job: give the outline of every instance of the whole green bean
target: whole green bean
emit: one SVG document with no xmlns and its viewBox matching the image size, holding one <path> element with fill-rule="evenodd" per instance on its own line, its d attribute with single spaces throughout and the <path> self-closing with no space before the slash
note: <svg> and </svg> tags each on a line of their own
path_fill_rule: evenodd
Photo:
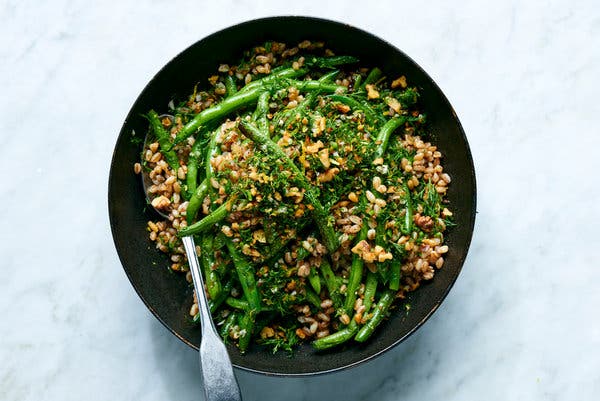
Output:
<svg viewBox="0 0 600 401">
<path fill-rule="evenodd" d="M 261 300 L 256 281 L 255 271 L 252 265 L 238 253 L 233 243 L 229 239 L 226 243 L 230 255 L 233 261 L 244 295 L 249 305 L 249 310 L 256 312 L 260 310 L 261 306 Z"/>
<path fill-rule="evenodd" d="M 332 300 L 335 307 L 337 308 L 341 307 L 342 303 L 340 293 L 340 286 L 337 278 L 331 268 L 331 266 L 326 259 L 322 259 L 321 263 L 320 270 L 324 278 L 329 294 L 330 299 Z"/>
<path fill-rule="evenodd" d="M 255 323 L 256 311 L 247 311 L 239 320 L 239 327 L 242 334 L 240 335 L 238 344 L 239 348 L 242 353 L 246 351 L 251 341 L 254 329 Z"/>
<path fill-rule="evenodd" d="M 321 281 L 317 271 L 316 272 L 316 268 L 312 267 L 310 271 L 308 278 L 311 285 L 317 294 L 321 294 Z"/>
<path fill-rule="evenodd" d="M 233 77 L 234 76 L 228 75 L 225 79 L 225 84 L 227 92 L 227 96 L 230 97 L 236 94 L 237 92 L 237 86 Z"/>
<path fill-rule="evenodd" d="M 389 283 L 389 287 L 391 290 L 398 291 L 400 287 L 401 269 L 401 262 L 398 260 L 392 260 L 390 267 L 391 271 Z"/>
<path fill-rule="evenodd" d="M 395 117 L 389 120 L 384 125 L 380 130 L 376 139 L 376 143 L 379 143 L 375 152 L 375 158 L 379 158 L 382 157 L 386 150 L 391 134 L 399 127 L 403 125 L 406 121 L 406 117 L 400 116 L 402 117 Z"/>
<path fill-rule="evenodd" d="M 230 296 L 225 299 L 225 303 L 231 307 L 240 310 L 246 311 L 250 310 L 250 308 L 248 302 L 243 299 L 237 298 L 235 298 Z"/>
<path fill-rule="evenodd" d="M 218 103 L 202 111 L 194 116 L 177 134 L 174 143 L 179 143 L 195 133 L 200 127 L 212 121 L 223 118 L 229 114 L 243 107 L 247 106 L 256 102 L 263 91 L 260 87 L 254 89 L 244 91 L 242 90 Z"/>
<path fill-rule="evenodd" d="M 217 298 L 209 300 L 209 306 L 211 313 L 214 313 L 217 309 L 226 299 L 230 293 L 232 288 L 233 288 L 233 280 L 229 279 L 225 284 Z"/>
<path fill-rule="evenodd" d="M 395 291 L 389 290 L 384 291 L 381 297 L 374 310 L 373 315 L 367 322 L 358 332 L 355 337 L 356 342 L 363 342 L 367 340 L 372 334 L 377 326 L 382 322 L 388 311 L 395 297 Z"/>
<path fill-rule="evenodd" d="M 267 87 L 281 79 L 290 78 L 295 78 L 300 77 L 308 73 L 308 69 L 300 69 L 296 70 L 292 68 L 283 68 L 277 71 L 273 70 L 271 74 L 265 77 L 247 84 L 242 88 L 241 88 L 239 92 L 251 91 L 257 89 L 263 89 Z"/>
<path fill-rule="evenodd" d="M 365 289 L 363 301 L 363 305 L 365 309 L 362 316 L 366 316 L 369 312 L 374 299 L 378 283 L 378 279 L 377 274 L 370 271 L 368 271 L 365 285 Z"/>
<path fill-rule="evenodd" d="M 305 197 L 309 203 L 313 206 L 313 216 L 321 234 L 324 243 L 329 252 L 333 252 L 339 247 L 339 240 L 333 228 L 332 218 L 319 201 L 317 191 L 293 162 L 281 149 L 278 145 L 271 140 L 262 132 L 252 124 L 246 120 L 242 119 L 239 126 L 242 133 L 264 148 L 264 151 L 268 152 L 287 166 L 294 175 L 294 178 L 298 185 L 305 190 Z"/>
<path fill-rule="evenodd" d="M 285 81 L 288 87 L 294 87 L 301 91 L 317 91 L 331 93 L 337 92 L 338 93 L 342 93 L 347 91 L 347 88 L 344 86 L 326 83 L 312 80 L 310 81 L 302 81 L 287 79 Z"/>
<path fill-rule="evenodd" d="M 359 255 L 354 254 L 348 280 L 344 309 L 347 314 L 351 314 L 356 300 L 357 292 L 360 286 L 362 280 L 364 261 Z M 368 225 L 364 222 L 359 233 L 356 238 L 356 245 L 367 238 Z"/>
<path fill-rule="evenodd" d="M 220 128 L 218 128 L 212 132 L 211 137 L 208 147 L 206 151 L 205 162 L 205 180 L 207 181 L 209 192 L 211 187 L 211 181 L 213 174 L 212 166 L 211 161 L 212 158 L 217 152 L 219 150 L 216 142 L 218 136 L 220 132 Z"/>
<path fill-rule="evenodd" d="M 294 108 L 289 110 L 284 114 L 284 126 L 288 126 L 295 118 L 314 103 L 318 96 L 320 92 L 317 90 L 308 93 L 303 101 Z M 329 83 L 339 74 L 339 70 L 335 70 L 325 74 L 318 79 L 319 82 L 325 83 Z M 285 116 L 286 115 L 289 117 L 285 118 Z"/>
<path fill-rule="evenodd" d="M 361 87 L 362 79 L 362 75 L 358 74 L 357 73 L 354 77 L 354 81 L 353 88 L 355 92 L 359 91 Z"/>
<path fill-rule="evenodd" d="M 323 350 L 331 348 L 339 345 L 347 341 L 353 337 L 357 331 L 358 326 L 354 319 L 352 319 L 348 326 L 336 332 L 329 335 L 313 341 L 312 346 L 317 350 Z"/>
<path fill-rule="evenodd" d="M 306 299 L 317 308 L 320 308 L 321 300 L 319 296 L 311 289 L 307 287 L 305 287 L 305 289 Z"/>
<path fill-rule="evenodd" d="M 186 193 L 192 196 L 196 190 L 197 186 L 197 179 L 198 165 L 201 158 L 202 154 L 203 141 L 200 139 L 202 135 L 199 135 L 196 140 L 189 154 L 187 166 L 186 182 L 187 186 L 187 191 Z"/>
<path fill-rule="evenodd" d="M 366 87 L 366 85 L 372 84 L 376 82 L 381 76 L 382 72 L 379 68 L 375 67 L 370 71 L 362 85 L 362 88 Z"/>
<path fill-rule="evenodd" d="M 219 332 L 222 338 L 226 341 L 229 339 L 229 334 L 231 330 L 235 325 L 237 322 L 239 315 L 236 311 L 232 311 L 227 317 Z"/>
<path fill-rule="evenodd" d="M 230 296 L 225 299 L 225 303 L 231 307 L 240 310 L 247 311 L 251 311 L 252 309 L 249 304 L 245 299 L 241 298 L 235 298 Z M 257 312 L 272 312 L 276 310 L 271 307 L 265 306 L 261 306 Z"/>
<path fill-rule="evenodd" d="M 253 118 L 257 123 L 260 130 L 264 132 L 269 133 L 268 121 L 267 116 L 269 109 L 269 104 L 270 94 L 267 90 L 260 95 L 257 103 L 257 107 L 254 113 Z"/>
<path fill-rule="evenodd" d="M 368 104 L 364 104 L 350 97 L 342 95 L 338 95 L 334 94 L 329 96 L 331 100 L 342 103 L 350 107 L 355 110 L 360 110 L 364 113 L 365 119 L 369 125 L 375 125 L 378 120 L 377 114 Z"/>
<path fill-rule="evenodd" d="M 159 144 L 164 157 L 169 165 L 172 169 L 176 175 L 180 165 L 178 157 L 176 153 L 172 148 L 172 145 L 170 141 L 170 135 L 164 128 L 157 114 L 154 110 L 150 110 L 147 115 L 151 128 L 154 133 Z"/>
<path fill-rule="evenodd" d="M 321 68 L 334 68 L 341 65 L 357 63 L 359 60 L 358 58 L 351 56 L 340 56 L 320 57 L 312 56 L 305 59 L 305 64 L 309 66 L 315 66 Z"/>
<path fill-rule="evenodd" d="M 201 220 L 200 220 L 193 224 L 179 229 L 178 234 L 176 234 L 180 237 L 197 234 L 204 232 L 213 227 L 217 223 L 224 219 L 228 215 L 235 197 L 233 195 L 229 200 L 224 203 Z"/>
<path fill-rule="evenodd" d="M 217 273 L 213 268 L 215 262 L 213 246 L 213 236 L 205 234 L 202 237 L 200 245 L 201 251 L 200 257 L 202 262 L 202 266 L 204 271 L 205 285 L 210 299 L 217 299 L 222 289 L 221 281 Z"/>
<path fill-rule="evenodd" d="M 190 226 L 196 217 L 197 213 L 201 206 L 207 194 L 209 189 L 208 182 L 205 178 L 200 185 L 196 189 L 190 198 L 186 212 L 186 221 Z"/>
</svg>

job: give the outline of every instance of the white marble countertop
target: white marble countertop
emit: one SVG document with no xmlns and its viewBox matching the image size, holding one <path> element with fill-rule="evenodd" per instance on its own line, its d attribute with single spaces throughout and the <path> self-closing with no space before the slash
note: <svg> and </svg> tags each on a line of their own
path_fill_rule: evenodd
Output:
<svg viewBox="0 0 600 401">
<path fill-rule="evenodd" d="M 598 215 L 595 209 L 600 203 L 599 170 L 600 10 L 596 1 L 494 2 L 380 2 L 376 5 L 307 1 L 290 6 L 281 1 L 142 1 L 94 2 L 77 0 L 45 2 L 6 0 L 0 3 L 0 109 L 0 166 L 6 180 L 0 187 L 0 251 L 2 255 L 0 289 L 0 400 L 202 400 L 197 374 L 197 355 L 164 329 L 137 297 L 120 266 L 109 230 L 106 189 L 110 156 L 122 121 L 140 90 L 164 63 L 195 41 L 216 30 L 253 17 L 286 14 L 316 15 L 348 22 L 384 38 L 406 51 L 437 81 L 455 107 L 470 140 L 478 177 L 478 216 L 472 247 L 460 278 L 439 311 L 411 338 L 377 360 L 344 372 L 314 378 L 294 379 L 269 378 L 241 372 L 238 377 L 246 400 L 591 400 L 600 398 L 600 283 Z"/>
</svg>

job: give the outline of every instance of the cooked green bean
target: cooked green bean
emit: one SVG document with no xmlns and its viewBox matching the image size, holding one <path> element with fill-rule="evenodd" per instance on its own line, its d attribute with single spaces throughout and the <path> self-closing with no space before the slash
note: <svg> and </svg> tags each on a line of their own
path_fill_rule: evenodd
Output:
<svg viewBox="0 0 600 401">
<path fill-rule="evenodd" d="M 381 76 L 382 72 L 379 68 L 375 67 L 370 72 L 362 85 L 363 89 L 367 85 L 375 83 Z"/>
<path fill-rule="evenodd" d="M 360 256 L 355 254 L 353 257 L 349 275 L 344 306 L 344 310 L 348 315 L 352 312 L 356 300 L 357 292 L 360 286 L 363 274 L 364 261 Z M 367 238 L 368 225 L 364 223 L 356 239 L 357 244 Z"/>
<path fill-rule="evenodd" d="M 217 299 L 222 290 L 222 287 L 220 279 L 217 273 L 213 268 L 215 264 L 213 245 L 213 240 L 212 236 L 204 234 L 200 243 L 201 253 L 200 258 L 202 263 L 205 285 L 210 298 L 213 299 Z"/>
<path fill-rule="evenodd" d="M 314 306 L 317 308 L 320 308 L 321 300 L 317 294 L 311 289 L 307 287 L 305 290 L 307 300 Z"/>
<path fill-rule="evenodd" d="M 372 125 L 376 124 L 378 117 L 375 111 L 367 104 L 362 103 L 350 97 L 342 95 L 330 95 L 331 100 L 339 102 L 344 104 L 355 110 L 359 110 L 364 113 L 366 122 Z"/>
<path fill-rule="evenodd" d="M 318 273 L 315 268 L 312 268 L 311 270 L 308 278 L 311 285 L 317 294 L 320 294 L 321 290 L 321 281 L 319 276 Z"/>
<path fill-rule="evenodd" d="M 182 237 L 185 236 L 199 234 L 208 230 L 214 226 L 217 223 L 223 220 L 228 214 L 231 208 L 233 202 L 233 198 L 224 203 L 201 220 L 193 224 L 180 229 L 178 232 L 178 236 Z"/>
<path fill-rule="evenodd" d="M 196 189 L 192 195 L 189 201 L 186 211 L 186 220 L 188 224 L 192 224 L 195 219 L 204 199 L 208 193 L 209 189 L 208 185 L 208 181 L 205 179 Z"/>
<path fill-rule="evenodd" d="M 202 150 L 203 142 L 201 139 L 201 135 L 199 135 L 191 149 L 188 160 L 187 166 L 186 181 L 187 189 L 186 193 L 190 194 L 190 198 L 195 192 L 198 184 L 197 181 L 198 165 L 202 157 Z"/>
<path fill-rule="evenodd" d="M 259 292 L 257 288 L 254 267 L 240 255 L 231 241 L 227 241 L 226 244 L 238 275 L 239 280 L 241 285 L 250 310 L 256 312 L 260 310 L 261 306 L 261 301 Z"/>
<path fill-rule="evenodd" d="M 312 346 L 317 350 L 325 350 L 342 344 L 348 341 L 354 336 L 357 331 L 358 326 L 353 318 L 349 325 L 334 333 L 319 339 L 313 341 Z"/>
<path fill-rule="evenodd" d="M 398 291 L 400 287 L 401 271 L 401 262 L 397 260 L 393 260 L 390 266 L 391 271 L 389 283 L 389 287 L 391 290 Z"/>
<path fill-rule="evenodd" d="M 397 117 L 389 120 L 381 129 L 375 142 L 379 144 L 375 153 L 375 159 L 383 156 L 386 150 L 391 134 L 399 127 L 403 125 L 406 121 L 406 117 Z"/>
<path fill-rule="evenodd" d="M 230 333 L 230 332 L 237 322 L 239 317 L 239 313 L 237 311 L 234 311 L 230 312 L 225 321 L 221 327 L 219 333 L 223 339 L 229 339 Z"/>
<path fill-rule="evenodd" d="M 268 121 L 267 116 L 269 105 L 270 93 L 266 91 L 262 93 L 259 97 L 256 110 L 253 117 L 254 120 L 257 121 L 257 124 L 260 130 L 264 132 L 269 133 Z"/>
<path fill-rule="evenodd" d="M 335 274 L 334 274 L 329 263 L 326 259 L 322 259 L 320 269 L 322 274 L 329 293 L 329 296 L 333 302 L 334 306 L 338 308 L 342 306 L 342 303 L 340 291 L 340 285 Z"/>
<path fill-rule="evenodd" d="M 225 79 L 225 84 L 227 92 L 227 96 L 231 97 L 237 93 L 237 86 L 233 77 L 234 76 L 228 75 Z"/>
<path fill-rule="evenodd" d="M 367 322 L 358 332 L 355 337 L 356 342 L 363 342 L 367 340 L 373 333 L 375 329 L 383 320 L 387 314 L 392 303 L 395 297 L 395 292 L 391 290 L 386 290 L 382 295 L 379 301 L 376 305 L 374 310 L 373 315 Z"/>
<path fill-rule="evenodd" d="M 365 289 L 363 301 L 363 305 L 365 309 L 363 313 L 363 317 L 367 315 L 370 311 L 372 303 L 373 303 L 378 283 L 378 278 L 376 273 L 369 271 L 367 273 L 367 277 L 365 285 Z"/>
<path fill-rule="evenodd" d="M 221 306 L 228 296 L 231 291 L 233 287 L 233 280 L 229 279 L 222 288 L 222 290 L 217 297 L 218 298 L 213 299 L 209 299 L 209 306 L 211 313 L 214 313 Z"/>
<path fill-rule="evenodd" d="M 305 61 L 306 64 L 310 66 L 315 66 L 321 68 L 335 68 L 341 65 L 352 64 L 356 63 L 360 60 L 358 58 L 350 56 L 341 56 L 319 57 L 314 57 L 308 57 Z"/>
</svg>

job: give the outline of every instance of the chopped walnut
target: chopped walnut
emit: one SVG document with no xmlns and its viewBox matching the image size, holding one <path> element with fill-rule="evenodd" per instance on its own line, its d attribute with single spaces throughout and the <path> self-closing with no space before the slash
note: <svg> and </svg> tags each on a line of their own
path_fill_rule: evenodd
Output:
<svg viewBox="0 0 600 401">
<path fill-rule="evenodd" d="M 434 222 L 432 218 L 428 216 L 423 216 L 418 213 L 414 215 L 414 221 L 416 225 L 422 229 L 422 230 L 427 232 L 431 230 L 434 226 Z"/>
</svg>

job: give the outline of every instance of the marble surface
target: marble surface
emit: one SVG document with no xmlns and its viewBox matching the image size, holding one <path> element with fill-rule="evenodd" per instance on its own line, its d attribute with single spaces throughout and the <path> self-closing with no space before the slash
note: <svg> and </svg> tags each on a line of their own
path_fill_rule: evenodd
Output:
<svg viewBox="0 0 600 401">
<path fill-rule="evenodd" d="M 197 370 L 197 356 L 162 327 L 139 300 L 122 271 L 110 235 L 106 200 L 107 176 L 113 146 L 121 123 L 138 93 L 160 67 L 188 45 L 214 31 L 252 17 L 286 14 L 316 15 L 348 22 L 389 40 L 410 55 L 433 76 L 452 102 L 470 139 L 478 177 L 478 217 L 471 251 L 461 276 L 444 304 L 428 323 L 402 345 L 374 361 L 348 371 L 314 378 L 294 379 L 271 378 L 238 372 L 245 400 L 591 400 L 600 398 L 600 285 L 598 215 L 595 209 L 600 202 L 599 170 L 600 10 L 596 1 L 522 1 L 406 2 L 382 1 L 372 5 L 344 1 L 287 3 L 280 1 L 144 1 L 94 2 L 76 0 L 45 2 L 6 0 L 0 2 L 0 139 L 0 168 L 5 178 L 0 188 L 0 244 L 2 277 L 0 285 L 0 400 L 202 400 Z"/>
</svg>

